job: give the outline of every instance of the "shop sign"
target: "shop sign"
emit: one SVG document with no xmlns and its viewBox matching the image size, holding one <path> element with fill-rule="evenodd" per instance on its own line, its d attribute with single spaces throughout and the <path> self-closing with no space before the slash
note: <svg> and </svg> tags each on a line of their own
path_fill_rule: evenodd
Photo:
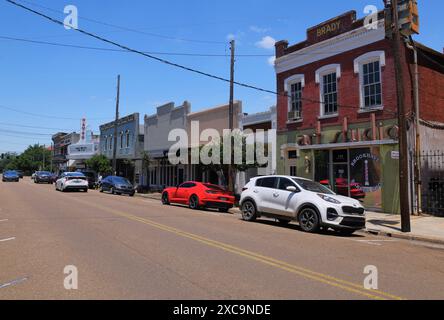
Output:
<svg viewBox="0 0 444 320">
<path fill-rule="evenodd" d="M 399 151 L 392 151 L 391 154 L 391 158 L 395 160 L 399 160 L 400 156 L 400 155 Z"/>
</svg>

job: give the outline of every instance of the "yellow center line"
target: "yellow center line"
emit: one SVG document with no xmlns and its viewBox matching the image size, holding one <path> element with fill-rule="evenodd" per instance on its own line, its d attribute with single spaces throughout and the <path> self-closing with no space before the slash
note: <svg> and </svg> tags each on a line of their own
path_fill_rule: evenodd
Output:
<svg viewBox="0 0 444 320">
<path fill-rule="evenodd" d="M 212 247 L 218 248 L 231 253 L 248 258 L 279 269 L 319 282 L 326 284 L 373 299 L 380 300 L 393 299 L 402 301 L 401 297 L 378 290 L 370 290 L 366 289 L 361 285 L 311 270 L 295 265 L 250 251 L 231 245 L 204 237 L 162 224 L 155 222 L 151 220 L 127 213 L 94 203 L 81 200 L 77 198 L 71 198 L 71 199 L 94 207 L 124 218 L 142 223 L 173 234 L 194 240 Z"/>
</svg>

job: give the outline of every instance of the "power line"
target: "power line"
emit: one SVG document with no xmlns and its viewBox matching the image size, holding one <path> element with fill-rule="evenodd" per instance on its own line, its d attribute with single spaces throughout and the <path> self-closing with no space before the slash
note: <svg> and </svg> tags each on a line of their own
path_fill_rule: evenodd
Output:
<svg viewBox="0 0 444 320">
<path fill-rule="evenodd" d="M 207 77 L 222 81 L 226 83 L 230 83 L 230 80 L 220 76 L 218 76 L 192 68 L 157 57 L 112 41 L 79 28 L 76 28 L 75 31 L 109 44 L 115 46 L 133 53 L 138 54 L 150 59 L 184 70 Z M 11 0 L 4 0 L 10 3 L 25 10 L 35 14 L 61 26 L 69 26 L 63 22 L 30 8 Z M 240 82 L 234 81 L 234 84 L 238 86 L 254 90 L 279 96 L 290 97 L 288 94 L 276 92 L 276 91 L 266 89 Z M 313 99 L 305 98 L 301 98 L 301 100 L 313 103 L 325 104 L 325 102 Z M 337 107 L 358 109 L 360 107 L 343 105 L 338 104 Z M 388 114 L 392 112 L 384 111 Z M 394 115 L 397 114 L 393 112 Z"/>
<path fill-rule="evenodd" d="M 0 125 L 5 126 L 19 127 L 35 129 L 44 129 L 61 131 L 68 132 L 72 132 L 76 130 L 68 129 L 70 130 L 59 128 L 47 127 L 33 126 L 18 124 L 8 123 L 0 122 Z"/>
<path fill-rule="evenodd" d="M 131 53 L 130 51 L 122 49 L 116 49 L 99 47 L 87 46 L 71 44 L 56 42 L 42 41 L 38 40 L 6 36 L 2 35 L 0 39 L 14 41 L 29 43 L 46 45 L 72 48 L 92 50 L 103 51 L 116 52 Z M 217 57 L 230 57 L 229 54 L 196 53 L 169 52 L 168 52 L 146 51 L 140 51 L 147 54 L 162 55 L 176 56 Z M 331 54 L 342 53 L 338 51 L 330 51 L 328 52 L 321 52 L 299 53 L 292 53 L 292 55 L 301 56 L 311 55 L 316 54 Z M 271 54 L 236 54 L 235 57 L 271 57 Z"/>
<path fill-rule="evenodd" d="M 21 131 L 9 130 L 1 129 L 0 127 L 0 132 L 10 133 L 14 134 L 23 135 L 42 136 L 48 136 L 52 137 L 53 135 L 53 133 L 45 133 L 29 132 Z"/>
<path fill-rule="evenodd" d="M 85 46 L 72 44 L 68 44 L 56 42 L 52 42 L 35 40 L 30 39 L 20 38 L 5 36 L 0 36 L 0 39 L 15 41 L 54 46 L 65 47 L 90 50 L 105 51 L 116 52 L 131 53 L 127 50 L 121 49 L 116 49 L 99 47 Z M 142 53 L 159 55 L 180 56 L 205 57 L 228 57 L 231 55 L 225 54 L 220 54 L 198 53 L 191 53 L 169 52 L 162 52 L 146 51 L 142 51 Z M 272 55 L 260 54 L 240 54 L 235 57 L 269 57 Z"/>
<path fill-rule="evenodd" d="M 148 32 L 143 31 L 122 26 L 100 21 L 82 16 L 81 19 L 86 21 L 111 27 L 130 32 L 147 35 L 153 37 L 161 38 L 170 40 L 195 43 L 208 44 L 221 44 L 226 45 L 226 42 L 217 41 L 211 40 L 204 40 L 190 39 L 177 37 L 169 36 Z M 63 13 L 62 11 L 54 9 L 38 4 L 23 0 L 23 2 L 38 7 L 54 12 L 59 13 Z"/>
<path fill-rule="evenodd" d="M 81 119 L 83 117 L 73 118 L 65 117 L 61 117 L 49 115 L 45 115 L 33 113 L 21 110 L 3 105 L 0 105 L 0 108 L 27 115 L 36 117 L 53 119 L 60 120 L 75 120 L 77 121 Z M 89 120 L 109 120 L 109 118 L 89 118 Z"/>
</svg>

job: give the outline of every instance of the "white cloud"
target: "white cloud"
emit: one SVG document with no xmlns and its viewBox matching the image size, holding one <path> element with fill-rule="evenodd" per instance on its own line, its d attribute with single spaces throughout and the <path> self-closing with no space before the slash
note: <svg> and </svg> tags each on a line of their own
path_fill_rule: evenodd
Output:
<svg viewBox="0 0 444 320">
<path fill-rule="evenodd" d="M 257 33 L 264 33 L 268 31 L 270 30 L 267 28 L 263 28 L 253 25 L 249 27 L 250 31 Z"/>
<path fill-rule="evenodd" d="M 272 57 L 268 58 L 268 63 L 269 65 L 274 67 L 275 65 L 276 57 L 274 56 L 270 56 Z"/>
<path fill-rule="evenodd" d="M 273 49 L 275 45 L 276 41 L 275 39 L 270 36 L 266 36 L 262 38 L 262 40 L 256 43 L 256 46 L 260 48 L 267 49 Z"/>
</svg>

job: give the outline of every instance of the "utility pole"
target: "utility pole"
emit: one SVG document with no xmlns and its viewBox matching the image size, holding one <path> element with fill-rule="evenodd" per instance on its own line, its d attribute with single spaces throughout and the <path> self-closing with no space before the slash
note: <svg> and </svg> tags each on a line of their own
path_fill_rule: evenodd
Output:
<svg viewBox="0 0 444 320">
<path fill-rule="evenodd" d="M 230 71 L 230 89 L 229 112 L 229 123 L 230 135 L 234 128 L 234 122 L 233 118 L 234 114 L 234 75 L 235 53 L 235 40 L 231 40 L 230 43 L 231 56 Z M 235 192 L 234 174 L 233 169 L 233 162 L 234 158 L 233 153 L 234 153 L 232 139 L 230 136 L 230 151 L 231 153 L 230 158 L 230 162 L 228 170 L 228 183 L 229 191 Z"/>
<path fill-rule="evenodd" d="M 401 37 L 398 12 L 398 0 L 392 0 L 392 12 L 394 28 L 393 33 L 393 45 L 395 65 L 397 92 L 398 115 L 399 137 L 399 150 L 400 154 L 399 163 L 399 179 L 401 222 L 401 228 L 402 232 L 411 232 L 410 217 L 410 212 L 408 194 L 409 194 L 408 167 L 407 129 L 405 111 L 405 104 L 404 81 L 403 71 L 401 62 L 401 58 L 405 56 L 405 52 L 401 47 Z"/>
<path fill-rule="evenodd" d="M 120 89 L 120 75 L 118 75 L 117 80 L 117 95 L 116 100 L 115 121 L 114 125 L 113 146 L 113 171 L 114 175 L 117 175 L 117 161 L 116 157 L 117 151 L 117 138 L 118 130 L 119 110 Z"/>
</svg>

